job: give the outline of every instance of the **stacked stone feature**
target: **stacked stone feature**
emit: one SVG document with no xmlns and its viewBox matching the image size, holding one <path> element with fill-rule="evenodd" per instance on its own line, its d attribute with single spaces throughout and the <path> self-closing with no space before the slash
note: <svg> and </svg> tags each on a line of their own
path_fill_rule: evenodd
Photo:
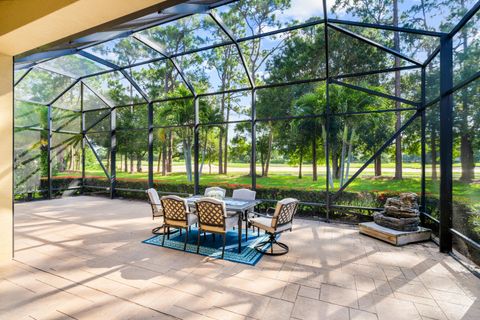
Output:
<svg viewBox="0 0 480 320">
<path fill-rule="evenodd" d="M 417 195 L 414 193 L 402 193 L 398 197 L 388 198 L 384 207 L 384 211 L 380 212 L 374 214 L 374 220 L 378 225 L 400 231 L 417 231 L 420 221 L 419 215 L 420 215 L 417 199 Z"/>
</svg>

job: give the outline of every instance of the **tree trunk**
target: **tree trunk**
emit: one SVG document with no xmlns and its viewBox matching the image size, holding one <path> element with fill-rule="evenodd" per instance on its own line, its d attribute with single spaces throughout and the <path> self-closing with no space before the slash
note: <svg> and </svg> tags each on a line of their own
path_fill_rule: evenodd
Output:
<svg viewBox="0 0 480 320">
<path fill-rule="evenodd" d="M 73 171 L 74 169 L 74 150 L 73 146 L 70 146 L 70 161 L 68 166 L 68 170 Z"/>
<path fill-rule="evenodd" d="M 159 173 L 160 173 L 161 163 L 162 154 L 162 150 L 160 146 L 158 152 L 159 150 L 159 152 L 157 160 L 157 167 L 156 172 Z"/>
<path fill-rule="evenodd" d="M 303 155 L 303 151 L 304 150 L 300 149 L 299 162 L 299 167 L 298 178 L 301 179 L 303 178 L 302 171 Z"/>
<path fill-rule="evenodd" d="M 223 128 L 220 128 L 218 146 L 219 146 L 218 157 L 218 174 L 223 174 Z"/>
<path fill-rule="evenodd" d="M 432 180 L 436 180 L 438 179 L 437 170 L 437 157 L 436 132 L 435 128 L 432 127 L 431 138 L 431 156 L 432 168 L 431 166 L 432 174 Z"/>
<path fill-rule="evenodd" d="M 349 177 L 350 166 L 352 158 L 352 152 L 353 144 L 355 137 L 355 128 L 352 128 L 349 145 L 348 147 L 347 158 L 347 164 L 345 176 L 345 180 L 348 181 Z"/>
<path fill-rule="evenodd" d="M 462 169 L 460 180 L 464 182 L 471 182 L 474 178 L 474 172 L 475 166 L 474 155 L 471 137 L 467 133 L 461 136 L 460 154 L 461 162 L 461 171 Z"/>
<path fill-rule="evenodd" d="M 128 157 L 126 153 L 125 152 L 124 159 L 124 172 L 127 173 L 128 171 Z"/>
<path fill-rule="evenodd" d="M 381 155 L 378 155 L 375 159 L 374 164 L 375 177 L 380 177 L 382 174 Z"/>
<path fill-rule="evenodd" d="M 199 170 L 200 175 L 203 171 L 203 168 L 205 160 L 207 147 L 208 141 L 208 130 L 205 130 L 205 134 L 203 147 L 202 154 L 202 159 L 201 164 Z"/>
<path fill-rule="evenodd" d="M 462 92 L 462 117 L 460 129 L 460 148 L 461 168 L 462 170 L 460 180 L 466 182 L 471 182 L 475 177 L 474 171 L 475 169 L 475 163 L 473 147 L 473 138 L 470 133 L 468 119 L 470 112 L 468 97 L 468 93 L 465 89 Z M 468 48 L 468 36 L 465 30 L 467 28 L 463 28 L 462 34 L 463 44 L 463 53 L 467 52 Z M 461 3 L 463 9 L 466 6 L 463 0 Z M 467 67 L 464 62 L 463 66 L 464 72 Z"/>
<path fill-rule="evenodd" d="M 327 141 L 327 134 L 325 124 L 322 124 L 322 137 L 324 145 L 325 157 L 325 158 L 328 164 L 327 149 L 328 148 Z M 328 182 L 331 188 L 333 189 L 334 187 L 333 178 L 330 170 L 330 166 L 328 166 L 327 171 Z"/>
<path fill-rule="evenodd" d="M 110 171 L 110 162 L 111 156 L 111 152 L 110 149 L 107 153 L 107 162 L 106 169 L 109 173 Z"/>
<path fill-rule="evenodd" d="M 334 147 L 331 150 L 332 154 L 331 155 L 332 163 L 331 168 L 332 166 L 332 174 L 334 179 L 339 179 L 339 170 L 338 159 L 338 155 Z"/>
<path fill-rule="evenodd" d="M 229 127 L 228 129 L 228 124 L 226 124 L 225 127 L 224 149 L 224 166 L 223 173 L 226 174 L 227 174 L 228 159 L 228 133 Z M 228 97 L 227 112 L 225 121 L 228 122 L 229 120 L 231 104 L 230 95 L 229 93 Z"/>
<path fill-rule="evenodd" d="M 192 168 L 191 149 L 190 142 L 184 139 L 183 142 L 183 147 L 185 162 L 185 164 L 187 179 L 190 182 L 192 182 Z"/>
<path fill-rule="evenodd" d="M 141 155 L 137 155 L 136 157 L 137 159 L 137 163 L 136 168 L 137 166 L 137 172 L 142 172 L 142 157 Z"/>
<path fill-rule="evenodd" d="M 224 131 L 223 127 L 220 127 L 219 138 L 218 144 L 219 148 L 218 153 L 218 172 L 219 174 L 223 174 L 223 156 L 224 158 L 223 149 L 223 143 Z M 222 117 L 224 116 L 226 95 L 224 92 L 221 97 L 221 103 L 220 112 Z M 225 88 L 226 83 L 225 82 L 225 74 L 222 78 L 222 88 Z"/>
<path fill-rule="evenodd" d="M 265 158 L 266 158 L 264 154 L 262 153 L 261 152 L 260 158 L 261 162 L 261 166 L 262 170 L 261 175 L 263 178 L 265 175 Z"/>
<path fill-rule="evenodd" d="M 168 131 L 168 135 L 167 142 L 168 140 L 167 153 L 167 166 L 166 170 L 168 173 L 172 172 L 173 153 L 173 134 L 171 130 Z"/>
<path fill-rule="evenodd" d="M 274 130 L 270 129 L 268 140 L 268 146 L 265 164 L 265 176 L 268 177 L 269 171 L 269 167 L 272 153 L 273 137 L 273 131 Z"/>
<path fill-rule="evenodd" d="M 163 143 L 162 148 L 162 154 L 161 152 L 162 158 L 162 176 L 165 176 L 167 173 L 166 166 L 167 168 L 167 147 L 166 143 Z"/>
<path fill-rule="evenodd" d="M 224 154 L 223 169 L 223 173 L 226 174 L 227 174 L 228 158 L 228 124 L 226 124 L 225 127 L 224 146 Z"/>
<path fill-rule="evenodd" d="M 395 179 L 402 179 L 403 170 L 402 165 L 402 136 L 399 134 L 395 141 Z M 401 78 L 400 71 L 395 71 L 395 96 L 400 98 L 401 90 Z M 399 21 L 398 4 L 398 0 L 393 0 L 393 19 L 394 19 L 393 23 L 395 27 L 398 27 Z M 395 31 L 394 36 L 394 49 L 399 52 L 400 50 L 400 44 L 399 33 Z M 401 126 L 401 113 L 396 111 L 396 121 L 395 128 L 397 132 Z M 395 56 L 395 67 L 400 67 L 401 61 L 399 57 Z M 399 109 L 401 106 L 400 102 L 396 101 L 395 104 L 395 108 Z"/>
<path fill-rule="evenodd" d="M 318 180 L 317 165 L 317 151 L 316 138 L 316 134 L 314 134 L 314 136 L 312 140 L 312 171 L 313 171 L 312 175 L 312 179 L 313 181 L 317 181 Z"/>
<path fill-rule="evenodd" d="M 348 128 L 346 124 L 344 125 L 344 129 L 342 137 L 342 147 L 341 151 L 340 168 L 340 187 L 342 187 L 344 182 L 345 172 L 345 158 L 346 148 L 348 136 Z"/>
<path fill-rule="evenodd" d="M 133 155 L 130 155 L 130 173 L 133 173 L 134 171 Z"/>
</svg>

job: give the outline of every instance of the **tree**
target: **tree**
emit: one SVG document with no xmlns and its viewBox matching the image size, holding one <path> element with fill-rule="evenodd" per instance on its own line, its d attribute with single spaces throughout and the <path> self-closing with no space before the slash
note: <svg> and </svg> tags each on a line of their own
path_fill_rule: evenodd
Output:
<svg viewBox="0 0 480 320">
<path fill-rule="evenodd" d="M 399 25 L 399 3 L 404 2 L 401 0 L 352 0 L 336 0 L 333 10 L 334 12 L 342 9 L 347 11 L 348 13 L 358 17 L 364 22 L 369 22 L 379 24 L 393 24 L 393 26 L 398 27 Z M 402 138 L 399 134 L 395 141 L 395 179 L 402 179 Z M 401 93 L 401 80 L 400 71 L 395 71 L 395 96 L 400 97 Z M 400 41 L 399 32 L 394 32 L 393 43 L 393 48 L 400 53 Z M 402 121 L 401 112 L 397 112 L 396 115 L 395 129 L 399 131 Z M 394 58 L 394 67 L 400 67 L 401 63 L 401 59 L 396 55 Z M 395 101 L 395 109 L 399 109 L 401 105 L 399 101 Z"/>
<path fill-rule="evenodd" d="M 475 177 L 475 163 L 474 150 L 478 127 L 478 122 L 472 121 L 475 117 L 475 109 L 470 107 L 475 99 L 474 88 L 468 87 L 455 96 L 456 108 L 455 126 L 454 130 L 459 137 L 459 153 L 462 170 L 460 180 L 470 183 Z M 448 33 L 467 11 L 469 2 L 465 0 L 455 1 L 446 1 L 422 0 L 419 4 L 413 6 L 408 13 L 410 17 L 410 26 L 423 28 L 429 30 L 435 29 L 429 22 L 437 21 L 439 29 Z M 479 62 L 478 56 L 480 44 L 478 40 L 479 30 L 475 27 L 475 23 L 467 23 L 460 31 L 455 38 L 454 45 L 455 65 L 456 65 L 454 77 L 456 82 L 462 81 L 472 74 Z M 436 168 L 436 154 L 438 135 L 437 131 L 439 114 L 436 107 L 429 111 L 431 125 L 429 126 L 430 138 L 430 148 L 432 163 L 432 178 L 437 179 Z M 438 67 L 431 63 L 428 68 L 430 73 L 438 73 Z M 438 15 L 443 12 L 449 12 L 438 24 Z M 434 85 L 434 92 L 439 93 L 438 86 L 439 78 Z"/>
<path fill-rule="evenodd" d="M 304 157 L 304 152 L 308 147 L 311 150 L 312 166 L 313 175 L 312 176 L 313 181 L 318 181 L 317 162 L 318 164 L 317 152 L 317 143 L 319 139 L 318 129 L 325 125 L 321 118 L 300 118 L 293 121 L 293 127 L 295 128 L 294 141 L 298 143 L 298 150 L 300 157 L 300 166 L 301 168 L 301 163 Z M 307 93 L 294 102 L 294 106 L 295 114 L 300 116 L 311 115 L 318 115 L 324 112 L 324 107 L 321 103 L 317 93 Z M 301 178 L 301 173 L 298 174 Z"/>
<path fill-rule="evenodd" d="M 194 121 L 193 107 L 191 100 L 181 99 L 173 100 L 167 102 L 159 112 L 160 116 L 170 123 L 171 125 L 178 126 L 175 130 L 176 135 L 180 139 L 185 165 L 187 179 L 189 182 L 193 182 L 192 159 L 193 133 L 193 128 L 192 124 Z M 188 94 L 188 89 L 183 86 L 179 86 L 175 91 L 170 94 L 174 95 L 185 96 Z"/>
<path fill-rule="evenodd" d="M 249 34 L 259 34 L 265 32 L 266 29 L 277 28 L 281 27 L 281 22 L 277 20 L 275 12 L 282 11 L 290 7 L 290 0 L 249 0 L 247 1 L 239 1 L 233 4 L 231 12 L 236 12 L 243 22 L 241 26 L 245 29 L 244 33 Z M 261 83 L 262 79 L 259 79 L 258 74 L 261 68 L 264 64 L 266 60 L 284 45 L 284 41 L 280 41 L 272 48 L 265 48 L 263 44 L 266 40 L 262 38 L 257 38 L 240 45 L 245 56 L 252 81 L 256 84 Z M 265 161 L 264 171 L 263 174 L 267 177 L 269 169 L 270 159 L 272 153 L 273 137 L 274 132 L 271 122 L 267 123 L 268 128 L 264 130 L 268 135 L 268 141 L 266 141 L 266 149 L 262 157 Z"/>
</svg>

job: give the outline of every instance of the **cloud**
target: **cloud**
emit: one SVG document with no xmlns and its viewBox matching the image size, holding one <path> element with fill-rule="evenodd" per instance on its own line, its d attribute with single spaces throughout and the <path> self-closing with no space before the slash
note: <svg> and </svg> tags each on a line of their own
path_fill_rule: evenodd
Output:
<svg viewBox="0 0 480 320">
<path fill-rule="evenodd" d="M 302 21 L 307 19 L 313 16 L 323 17 L 323 0 L 291 0 L 291 8 L 285 11 L 284 14 L 286 17 Z M 329 0 L 331 1 L 327 1 L 327 10 L 329 11 L 333 5 L 334 1 Z"/>
</svg>

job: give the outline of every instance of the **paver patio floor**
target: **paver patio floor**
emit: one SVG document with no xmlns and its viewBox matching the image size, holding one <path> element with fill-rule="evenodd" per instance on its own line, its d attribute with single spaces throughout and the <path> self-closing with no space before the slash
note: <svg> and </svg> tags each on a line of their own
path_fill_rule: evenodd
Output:
<svg viewBox="0 0 480 320">
<path fill-rule="evenodd" d="M 290 246 L 289 254 L 278 257 L 265 257 L 254 267 L 144 244 L 154 226 L 148 204 L 144 202 L 81 196 L 71 198 L 16 204 L 15 209 L 15 260 L 0 266 L 0 319 L 251 319 L 378 319 L 382 320 L 409 319 L 480 319 L 480 281 L 450 256 L 438 252 L 438 247 L 432 242 L 397 248 L 365 236 L 360 235 L 355 227 L 296 219 L 293 232 L 282 235 L 282 241 Z"/>
</svg>

